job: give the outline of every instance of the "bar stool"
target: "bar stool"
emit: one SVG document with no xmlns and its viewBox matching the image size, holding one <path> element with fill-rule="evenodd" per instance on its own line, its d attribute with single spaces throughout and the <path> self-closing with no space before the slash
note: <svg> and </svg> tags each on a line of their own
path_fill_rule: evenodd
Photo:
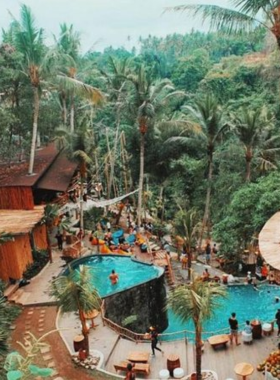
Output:
<svg viewBox="0 0 280 380">
<path fill-rule="evenodd" d="M 169 379 L 170 375 L 169 371 L 167 369 L 163 369 L 159 371 L 159 379 L 161 380 L 165 380 Z"/>
</svg>

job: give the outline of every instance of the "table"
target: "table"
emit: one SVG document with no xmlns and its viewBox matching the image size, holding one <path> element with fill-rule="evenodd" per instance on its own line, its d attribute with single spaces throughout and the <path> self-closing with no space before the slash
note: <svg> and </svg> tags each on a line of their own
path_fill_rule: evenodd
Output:
<svg viewBox="0 0 280 380">
<path fill-rule="evenodd" d="M 225 334 L 221 334 L 223 335 L 218 335 L 208 338 L 208 341 L 213 348 L 215 349 L 220 346 L 222 346 L 226 347 L 226 345 L 229 341 L 229 336 Z"/>
<path fill-rule="evenodd" d="M 237 375 L 242 376 L 242 379 L 245 380 L 246 380 L 247 376 L 251 375 L 254 371 L 254 367 L 249 363 L 242 362 L 235 365 L 234 370 Z"/>
<path fill-rule="evenodd" d="M 87 313 L 84 313 L 84 318 L 87 319 L 91 320 L 91 328 L 95 328 L 97 325 L 94 324 L 94 318 L 95 318 L 99 315 L 99 311 L 95 309 L 93 309 L 93 310 Z"/>
<path fill-rule="evenodd" d="M 127 359 L 132 362 L 139 363 L 147 363 L 149 359 L 150 355 L 150 353 L 148 352 L 142 351 L 144 352 L 137 351 L 133 351 L 131 352 L 130 352 Z"/>
<path fill-rule="evenodd" d="M 178 368 L 182 365 L 180 365 L 180 360 L 179 356 L 175 354 L 170 354 L 172 355 L 168 355 L 167 360 L 167 368 L 169 371 L 171 376 L 173 377 L 173 373 L 174 369 Z"/>
<path fill-rule="evenodd" d="M 253 338 L 254 339 L 260 339 L 262 336 L 262 329 L 261 322 L 258 320 L 255 320 L 251 321 L 251 322 Z"/>
</svg>

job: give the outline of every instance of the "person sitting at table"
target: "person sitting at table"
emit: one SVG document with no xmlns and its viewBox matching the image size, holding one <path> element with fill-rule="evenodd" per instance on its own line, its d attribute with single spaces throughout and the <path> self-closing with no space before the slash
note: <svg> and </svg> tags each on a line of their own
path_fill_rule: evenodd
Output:
<svg viewBox="0 0 280 380">
<path fill-rule="evenodd" d="M 250 325 L 250 321 L 247 320 L 243 331 L 247 334 L 251 334 L 252 332 L 252 326 Z"/>
<path fill-rule="evenodd" d="M 129 363 L 127 365 L 127 370 L 125 378 L 125 380 L 134 380 L 136 379 L 135 375 L 133 371 L 133 368 L 134 364 L 130 363 Z"/>
</svg>

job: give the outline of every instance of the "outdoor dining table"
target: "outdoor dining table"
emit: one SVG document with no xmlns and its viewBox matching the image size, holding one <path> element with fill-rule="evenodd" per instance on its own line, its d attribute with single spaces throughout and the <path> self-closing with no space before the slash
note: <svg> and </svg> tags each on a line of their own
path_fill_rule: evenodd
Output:
<svg viewBox="0 0 280 380">
<path fill-rule="evenodd" d="M 242 379 L 245 380 L 246 380 L 247 376 L 249 376 L 253 373 L 254 369 L 254 367 L 249 363 L 242 362 L 235 365 L 234 370 L 237 375 L 242 376 Z"/>
<path fill-rule="evenodd" d="M 131 352 L 130 352 L 127 359 L 132 362 L 137 363 L 147 363 L 149 359 L 150 355 L 150 353 L 149 352 L 133 351 Z"/>
</svg>

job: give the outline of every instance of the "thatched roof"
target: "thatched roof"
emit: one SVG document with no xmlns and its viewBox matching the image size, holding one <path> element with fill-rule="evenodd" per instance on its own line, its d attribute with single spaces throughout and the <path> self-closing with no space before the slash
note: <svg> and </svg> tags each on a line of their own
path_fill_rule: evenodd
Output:
<svg viewBox="0 0 280 380">
<path fill-rule="evenodd" d="M 14 235 L 26 234 L 33 230 L 36 224 L 40 222 L 44 215 L 44 206 L 37 206 L 32 210 L 0 210 L 0 233 L 8 233 Z"/>
<path fill-rule="evenodd" d="M 259 235 L 259 247 L 261 254 L 267 263 L 274 268 L 280 270 L 280 212 L 275 213 L 266 223 L 261 231 Z"/>
</svg>

